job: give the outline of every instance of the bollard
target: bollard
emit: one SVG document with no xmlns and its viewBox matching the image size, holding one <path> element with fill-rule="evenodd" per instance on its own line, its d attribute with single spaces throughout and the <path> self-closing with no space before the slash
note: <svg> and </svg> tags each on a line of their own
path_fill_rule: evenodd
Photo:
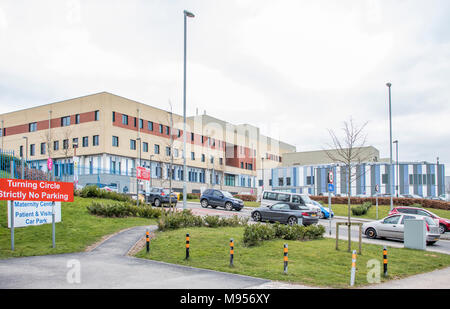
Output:
<svg viewBox="0 0 450 309">
<path fill-rule="evenodd" d="M 148 254 L 150 250 L 150 242 L 149 233 L 149 229 L 147 229 L 146 232 L 146 250 Z"/>
<path fill-rule="evenodd" d="M 288 245 L 286 244 L 284 244 L 284 273 L 287 274 L 288 270 Z"/>
<path fill-rule="evenodd" d="M 387 253 L 387 249 L 385 245 L 384 247 L 383 252 L 383 263 L 384 273 L 384 277 L 387 277 L 388 273 L 387 267 L 388 265 Z"/>
<path fill-rule="evenodd" d="M 234 251 L 234 240 L 232 239 L 230 239 L 230 267 L 233 267 Z"/>
<path fill-rule="evenodd" d="M 355 281 L 356 265 L 356 250 L 353 250 L 352 257 L 352 264 L 351 273 L 350 286 L 353 286 Z"/>
<path fill-rule="evenodd" d="M 186 258 L 185 258 L 186 260 L 189 259 L 189 255 L 190 243 L 190 237 L 188 232 L 186 235 Z"/>
</svg>

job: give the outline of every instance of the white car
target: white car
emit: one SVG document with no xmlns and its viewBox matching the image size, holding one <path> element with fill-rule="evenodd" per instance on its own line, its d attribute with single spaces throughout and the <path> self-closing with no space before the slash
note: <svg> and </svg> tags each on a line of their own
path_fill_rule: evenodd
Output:
<svg viewBox="0 0 450 309">
<path fill-rule="evenodd" d="M 440 239 L 440 235 L 439 226 L 436 221 L 429 217 L 409 214 L 399 214 L 401 213 L 389 216 L 380 220 L 364 223 L 362 227 L 362 233 L 368 237 L 373 239 L 377 238 L 404 239 L 404 221 L 410 219 L 421 219 L 425 221 L 427 229 L 426 239 L 427 245 L 432 245 Z"/>
</svg>

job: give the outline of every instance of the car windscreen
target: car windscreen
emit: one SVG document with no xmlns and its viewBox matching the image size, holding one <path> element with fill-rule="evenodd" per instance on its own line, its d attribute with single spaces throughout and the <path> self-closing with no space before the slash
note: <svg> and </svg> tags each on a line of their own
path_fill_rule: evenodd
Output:
<svg viewBox="0 0 450 309">
<path fill-rule="evenodd" d="M 308 195 L 301 195 L 301 196 L 305 203 L 309 203 L 311 204 L 313 203 L 311 199 L 310 199 Z"/>
<path fill-rule="evenodd" d="M 221 191 L 224 196 L 228 198 L 233 198 L 232 194 L 227 191 Z"/>
</svg>

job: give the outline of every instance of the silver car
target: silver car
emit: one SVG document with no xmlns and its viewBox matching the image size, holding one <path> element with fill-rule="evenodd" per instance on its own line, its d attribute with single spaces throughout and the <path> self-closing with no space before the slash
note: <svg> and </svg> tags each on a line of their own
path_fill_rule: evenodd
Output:
<svg viewBox="0 0 450 309">
<path fill-rule="evenodd" d="M 416 215 L 406 214 L 395 214 L 397 215 L 392 215 L 380 220 L 370 222 L 363 224 L 362 228 L 362 232 L 369 238 L 387 238 L 404 240 L 404 224 L 405 220 L 412 219 L 421 219 L 426 222 L 427 230 L 426 239 L 427 245 L 431 245 L 438 241 L 440 237 L 439 226 L 436 221 L 429 217 Z"/>
</svg>

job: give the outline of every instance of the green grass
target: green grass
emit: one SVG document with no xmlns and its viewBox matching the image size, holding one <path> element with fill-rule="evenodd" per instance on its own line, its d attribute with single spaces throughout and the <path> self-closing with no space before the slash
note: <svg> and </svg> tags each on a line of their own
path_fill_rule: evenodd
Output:
<svg viewBox="0 0 450 309">
<path fill-rule="evenodd" d="M 250 201 L 244 201 L 244 206 L 251 207 L 258 207 L 260 206 L 260 202 Z M 187 202 L 196 202 L 200 203 L 200 200 L 198 199 L 188 199 Z M 182 203 L 182 200 L 181 201 Z"/>
<path fill-rule="evenodd" d="M 332 204 L 331 206 L 335 216 L 348 216 L 348 204 Z M 374 204 L 365 215 L 359 216 L 355 216 L 351 215 L 353 218 L 376 219 L 376 207 Z M 448 210 L 425 208 L 423 208 L 443 218 L 450 218 L 450 211 Z M 381 219 L 387 216 L 390 210 L 390 205 L 378 205 L 378 218 Z M 326 209 L 329 205 L 325 202 L 324 206 Z M 357 205 L 351 205 L 351 207 L 355 207 Z"/>
<path fill-rule="evenodd" d="M 137 257 L 194 267 L 245 275 L 249 276 L 312 286 L 320 286 L 342 288 L 349 287 L 351 263 L 351 254 L 344 249 L 335 251 L 335 240 L 326 239 L 303 242 L 279 240 L 267 241 L 256 247 L 243 247 L 243 228 L 210 228 L 204 227 L 175 230 L 166 232 L 158 232 L 156 238 L 152 240 L 150 254 L 146 253 L 145 249 L 138 253 Z M 450 266 L 450 255 L 406 249 L 388 248 L 389 268 L 389 277 L 385 278 L 381 275 L 382 282 L 392 279 L 403 278 L 412 275 Z M 357 268 L 355 286 L 368 285 L 366 277 L 369 269 L 365 266 L 370 259 L 378 259 L 382 272 L 382 246 L 363 244 L 362 249 L 362 255 L 357 257 Z M 289 249 L 289 265 L 287 276 L 283 272 L 283 243 L 288 243 Z M 234 267 L 229 266 L 229 239 L 234 237 L 235 245 Z M 190 233 L 190 260 L 185 260 L 185 233 Z M 343 241 L 339 248 L 346 248 L 347 242 Z M 357 250 L 357 243 L 353 243 L 353 249 Z"/>
<path fill-rule="evenodd" d="M 0 201 L 0 259 L 14 257 L 66 253 L 83 251 L 86 247 L 100 240 L 103 236 L 111 234 L 123 229 L 135 226 L 155 224 L 155 220 L 140 218 L 106 218 L 90 215 L 86 208 L 91 202 L 98 199 L 76 197 L 73 203 L 62 203 L 61 209 L 62 217 L 62 221 L 56 224 L 56 248 L 52 249 L 52 225 L 48 224 L 44 225 L 15 228 L 15 250 L 11 252 L 11 243 L 10 230 L 7 224 L 7 205 L 6 201 Z M 117 202 L 110 200 L 100 200 L 105 202 L 112 203 Z"/>
</svg>

